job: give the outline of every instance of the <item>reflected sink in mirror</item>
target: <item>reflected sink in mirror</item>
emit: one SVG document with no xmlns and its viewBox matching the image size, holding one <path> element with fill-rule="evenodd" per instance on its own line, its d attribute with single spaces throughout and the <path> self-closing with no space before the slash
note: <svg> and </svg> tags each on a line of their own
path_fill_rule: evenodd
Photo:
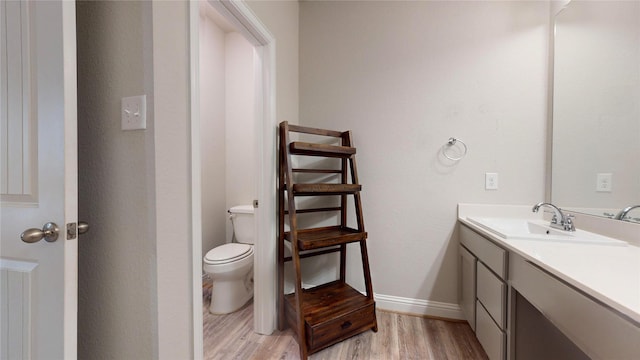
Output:
<svg viewBox="0 0 640 360">
<path fill-rule="evenodd" d="M 502 238 L 510 240 L 537 240 L 583 244 L 591 244 L 621 246 L 627 246 L 627 242 L 578 229 L 573 232 L 565 231 L 553 228 L 549 226 L 549 222 L 542 220 L 536 220 L 512 218 L 490 218 L 468 217 L 467 220 L 480 227 Z"/>
</svg>

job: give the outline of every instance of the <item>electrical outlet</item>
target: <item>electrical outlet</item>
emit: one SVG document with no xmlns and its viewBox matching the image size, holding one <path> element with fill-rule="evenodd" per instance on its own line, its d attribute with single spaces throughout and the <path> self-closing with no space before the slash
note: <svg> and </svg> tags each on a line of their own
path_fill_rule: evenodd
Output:
<svg viewBox="0 0 640 360">
<path fill-rule="evenodd" d="M 598 173 L 597 176 L 596 191 L 599 192 L 611 192 L 612 190 L 612 173 Z"/>
<path fill-rule="evenodd" d="M 498 173 L 485 173 L 485 189 L 488 190 L 497 190 L 498 188 Z"/>
<path fill-rule="evenodd" d="M 121 105 L 122 125 L 122 130 L 133 130 L 146 129 L 146 95 L 141 95 L 139 96 L 135 96 L 122 98 Z"/>
</svg>

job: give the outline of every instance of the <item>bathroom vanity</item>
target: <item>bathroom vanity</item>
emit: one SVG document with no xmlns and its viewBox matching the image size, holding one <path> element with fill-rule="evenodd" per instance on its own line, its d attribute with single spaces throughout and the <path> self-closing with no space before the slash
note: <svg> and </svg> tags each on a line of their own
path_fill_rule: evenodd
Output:
<svg viewBox="0 0 640 360">
<path fill-rule="evenodd" d="M 575 359 L 637 359 L 640 355 L 640 240 L 637 228 L 628 227 L 628 233 L 621 232 L 614 237 L 580 229 L 582 220 L 586 225 L 590 220 L 583 217 L 576 219 L 577 231 L 573 233 L 560 231 L 550 227 L 542 215 L 531 213 L 531 206 L 499 206 L 460 204 L 459 211 L 460 307 L 490 359 L 529 359 L 552 358 Z"/>
</svg>

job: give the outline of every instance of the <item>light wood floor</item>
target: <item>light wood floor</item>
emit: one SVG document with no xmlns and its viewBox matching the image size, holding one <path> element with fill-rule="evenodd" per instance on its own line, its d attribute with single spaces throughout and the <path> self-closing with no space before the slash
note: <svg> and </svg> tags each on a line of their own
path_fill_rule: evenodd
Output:
<svg viewBox="0 0 640 360">
<path fill-rule="evenodd" d="M 366 359 L 395 360 L 394 359 L 488 359 L 467 323 L 446 321 L 405 315 L 377 310 L 378 332 L 367 331 L 310 356 L 311 360 Z M 204 323 L 204 359 L 260 359 L 299 359 L 299 347 L 290 330 L 276 331 L 270 336 L 253 333 L 253 306 L 251 302 L 239 311 L 226 315 L 213 315 L 208 312 L 211 288 L 205 284 L 203 313 Z"/>
</svg>

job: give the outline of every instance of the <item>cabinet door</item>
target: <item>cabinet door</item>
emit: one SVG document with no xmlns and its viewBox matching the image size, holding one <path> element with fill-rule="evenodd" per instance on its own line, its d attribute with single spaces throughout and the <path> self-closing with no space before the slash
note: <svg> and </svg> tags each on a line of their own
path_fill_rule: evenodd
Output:
<svg viewBox="0 0 640 360">
<path fill-rule="evenodd" d="M 475 310 L 476 288 L 476 267 L 477 259 L 468 251 L 462 246 L 460 246 L 460 266 L 461 280 L 460 303 L 461 308 L 466 319 L 475 332 Z"/>
</svg>

